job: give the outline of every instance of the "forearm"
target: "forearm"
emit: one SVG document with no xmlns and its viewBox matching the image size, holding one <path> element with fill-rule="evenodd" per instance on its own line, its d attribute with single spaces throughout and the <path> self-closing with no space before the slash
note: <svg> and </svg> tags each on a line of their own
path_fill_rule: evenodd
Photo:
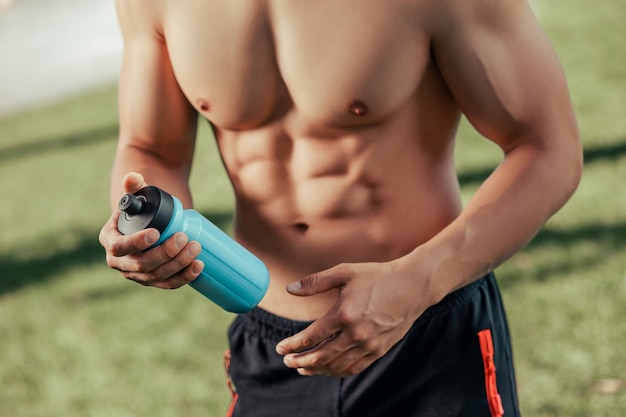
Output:
<svg viewBox="0 0 626 417">
<path fill-rule="evenodd" d="M 188 184 L 190 165 L 174 165 L 168 162 L 157 153 L 137 146 L 120 144 L 117 151 L 111 174 L 110 200 L 112 209 L 116 208 L 120 198 L 124 193 L 122 181 L 125 175 L 130 172 L 137 172 L 143 175 L 145 180 L 148 184 L 157 186 L 176 196 L 182 203 L 184 207 L 188 208 L 192 207 L 192 199 Z"/>
<path fill-rule="evenodd" d="M 124 52 L 118 91 L 120 136 L 112 173 L 110 197 L 112 207 L 116 207 L 119 199 L 124 192 L 122 180 L 128 172 L 137 172 L 142 174 L 146 183 L 158 186 L 179 198 L 185 207 L 190 207 L 192 202 L 188 186 L 188 180 L 195 144 L 197 121 L 197 114 L 180 88 L 173 72 L 165 42 L 159 34 L 161 29 L 158 19 L 160 11 L 158 6 L 147 8 L 151 10 L 147 14 L 140 2 L 117 1 L 117 7 L 124 43 Z"/>
<path fill-rule="evenodd" d="M 436 236 L 407 256 L 403 261 L 427 275 L 432 285 L 433 301 L 437 301 L 447 294 L 466 285 L 490 272 L 525 246 L 556 211 L 561 208 L 570 197 L 578 184 L 581 168 L 580 149 L 568 150 L 565 155 L 563 149 L 540 149 L 529 146 L 519 146 L 508 153 L 501 165 L 481 186 L 458 218 Z"/>
<path fill-rule="evenodd" d="M 189 191 L 186 182 L 189 170 L 166 160 L 150 148 L 146 149 L 122 146 L 121 140 L 112 171 L 111 199 L 112 214 L 100 231 L 99 240 L 106 251 L 107 264 L 112 268 L 119 271 L 125 278 L 147 286 L 168 289 L 179 288 L 197 278 L 203 267 L 202 262 L 196 259 L 201 250 L 200 244 L 196 241 L 191 241 L 184 233 L 177 233 L 163 241 L 158 240 L 161 235 L 151 228 L 124 235 L 118 230 L 118 218 L 117 204 L 123 192 L 134 192 L 148 184 L 158 185 L 177 195 L 186 195 L 185 204 L 190 205 Z M 131 171 L 136 173 L 127 176 Z"/>
</svg>

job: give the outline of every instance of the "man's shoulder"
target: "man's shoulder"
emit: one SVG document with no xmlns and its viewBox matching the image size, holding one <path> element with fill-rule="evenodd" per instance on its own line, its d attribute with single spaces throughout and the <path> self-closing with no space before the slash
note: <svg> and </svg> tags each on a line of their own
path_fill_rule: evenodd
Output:
<svg viewBox="0 0 626 417">
<path fill-rule="evenodd" d="M 428 2 L 429 6 L 431 33 L 435 35 L 442 35 L 447 36 L 456 33 L 465 33 L 477 31 L 491 30 L 500 31 L 522 24 L 533 18 L 532 8 L 527 0 L 442 0 L 433 2 Z"/>
</svg>

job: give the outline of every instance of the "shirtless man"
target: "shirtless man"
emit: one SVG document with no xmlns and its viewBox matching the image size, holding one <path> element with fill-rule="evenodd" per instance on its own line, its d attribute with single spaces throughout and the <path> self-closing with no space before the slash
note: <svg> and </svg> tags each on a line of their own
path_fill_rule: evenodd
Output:
<svg viewBox="0 0 626 417">
<path fill-rule="evenodd" d="M 198 113 L 210 121 L 236 197 L 234 236 L 267 264 L 271 274 L 270 289 L 256 310 L 237 317 L 229 332 L 232 354 L 231 373 L 238 390 L 231 412 L 236 416 L 380 415 L 449 416 L 518 415 L 508 332 L 492 270 L 523 247 L 575 191 L 581 172 L 581 145 L 564 75 L 554 52 L 525 0 L 415 0 L 217 1 L 195 0 L 117 0 L 125 48 L 120 84 L 120 139 L 112 174 L 111 200 L 114 212 L 99 236 L 110 266 L 137 283 L 163 288 L 177 288 L 195 279 L 204 265 L 196 258 L 200 245 L 181 234 L 144 253 L 159 237 L 154 229 L 123 237 L 116 230 L 119 196 L 149 184 L 159 185 L 191 208 L 192 200 L 188 185 Z M 454 136 L 462 113 L 481 134 L 502 148 L 504 160 L 463 208 L 453 158 Z"/>
</svg>

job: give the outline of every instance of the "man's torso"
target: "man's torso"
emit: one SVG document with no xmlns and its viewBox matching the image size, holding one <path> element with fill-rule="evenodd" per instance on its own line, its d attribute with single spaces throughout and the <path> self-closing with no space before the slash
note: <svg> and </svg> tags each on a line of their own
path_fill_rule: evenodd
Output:
<svg viewBox="0 0 626 417">
<path fill-rule="evenodd" d="M 296 319 L 314 319 L 324 312 L 334 302 L 335 292 L 302 299 L 288 295 L 283 287 L 288 283 L 343 262 L 385 262 L 403 256 L 434 235 L 460 213 L 460 203 L 453 159 L 453 141 L 460 114 L 433 61 L 428 33 L 432 17 L 415 9 L 427 3 L 419 1 L 268 1 L 240 2 L 185 0 L 164 0 L 160 6 L 161 32 L 177 82 L 190 103 L 211 122 L 236 198 L 235 232 L 238 239 L 266 262 L 272 275 L 271 287 L 261 306 L 274 313 Z"/>
</svg>

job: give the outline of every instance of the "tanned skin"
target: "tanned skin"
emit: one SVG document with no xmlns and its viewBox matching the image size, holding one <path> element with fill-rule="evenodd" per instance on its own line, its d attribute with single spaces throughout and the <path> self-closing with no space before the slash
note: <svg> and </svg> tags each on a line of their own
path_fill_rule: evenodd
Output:
<svg viewBox="0 0 626 417">
<path fill-rule="evenodd" d="M 128 279 L 158 288 L 177 288 L 195 279 L 202 269 L 199 244 L 178 233 L 158 247 L 146 251 L 159 237 L 153 229 L 122 237 L 116 229 L 119 196 L 153 183 L 181 199 L 185 207 L 193 206 L 188 181 L 193 156 L 198 113 L 210 121 L 236 197 L 234 236 L 267 264 L 271 274 L 271 287 L 259 307 L 291 319 L 316 321 L 305 330 L 280 342 L 277 347 L 286 365 L 305 375 L 347 376 L 359 373 L 398 342 L 422 313 L 446 295 L 484 276 L 522 248 L 574 192 L 582 171 L 581 143 L 565 77 L 556 54 L 525 0 L 398 0 L 236 1 L 214 0 L 117 0 L 125 47 L 119 94 L 120 126 L 119 145 L 112 173 L 111 201 L 114 212 L 99 236 L 107 254 L 107 263 Z M 502 148 L 503 161 L 463 208 L 453 158 L 455 136 L 462 113 L 482 135 Z"/>
</svg>

